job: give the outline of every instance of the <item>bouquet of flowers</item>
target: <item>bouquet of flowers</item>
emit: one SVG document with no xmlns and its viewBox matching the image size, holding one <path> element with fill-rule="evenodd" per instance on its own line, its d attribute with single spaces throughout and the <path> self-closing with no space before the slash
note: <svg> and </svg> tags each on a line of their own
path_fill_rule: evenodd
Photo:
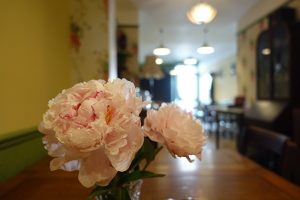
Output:
<svg viewBox="0 0 300 200">
<path fill-rule="evenodd" d="M 200 160 L 204 136 L 203 130 L 199 120 L 195 120 L 191 114 L 184 111 L 172 104 L 164 104 L 157 110 L 149 110 L 142 126 L 139 115 L 143 107 L 149 103 L 136 96 L 135 86 L 130 82 L 124 79 L 116 79 L 112 81 L 94 80 L 77 84 L 68 89 L 64 90 L 48 103 L 49 108 L 45 114 L 39 128 L 40 132 L 44 133 L 43 142 L 48 154 L 54 158 L 50 163 L 50 170 L 62 169 L 68 171 L 79 170 L 78 178 L 81 184 L 86 188 L 94 187 L 89 198 L 108 199 L 135 199 L 134 195 L 130 193 L 131 183 L 146 178 L 165 176 L 147 171 L 148 166 L 162 147 L 166 147 L 172 156 L 185 157 L 189 160 L 189 155 L 196 155 Z"/>
</svg>

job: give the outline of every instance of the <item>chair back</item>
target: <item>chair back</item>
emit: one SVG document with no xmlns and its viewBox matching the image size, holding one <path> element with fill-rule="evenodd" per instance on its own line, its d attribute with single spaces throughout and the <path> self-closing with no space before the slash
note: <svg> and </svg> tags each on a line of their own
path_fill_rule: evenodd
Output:
<svg viewBox="0 0 300 200">
<path fill-rule="evenodd" d="M 286 145 L 289 137 L 277 132 L 255 126 L 249 126 L 245 128 L 244 149 L 244 154 L 258 163 L 275 172 L 279 174 L 282 174 L 283 157 L 284 155 Z"/>
<path fill-rule="evenodd" d="M 283 160 L 283 176 L 287 179 L 296 184 L 300 186 L 300 151 L 299 147 L 295 142 L 289 141 L 288 141 L 286 146 L 284 159 Z"/>
</svg>

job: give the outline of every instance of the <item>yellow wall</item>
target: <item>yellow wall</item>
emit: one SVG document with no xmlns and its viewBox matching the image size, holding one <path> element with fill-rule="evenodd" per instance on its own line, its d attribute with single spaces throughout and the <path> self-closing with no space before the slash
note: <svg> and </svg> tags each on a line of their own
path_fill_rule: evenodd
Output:
<svg viewBox="0 0 300 200">
<path fill-rule="evenodd" d="M 220 61 L 217 65 L 219 65 L 220 69 L 221 70 L 217 72 L 217 74 L 215 78 L 215 101 L 221 104 L 229 104 L 234 102 L 234 98 L 238 95 L 237 88 L 237 79 L 236 75 L 232 70 L 232 65 L 235 65 L 236 61 L 235 55 L 232 55 Z"/>
<path fill-rule="evenodd" d="M 37 126 L 41 119 L 42 115 L 46 110 L 48 100 L 56 95 L 62 89 L 70 86 L 70 60 L 69 37 L 69 10 L 68 1 L 64 0 L 28 0 L 24 1 L 12 0 L 1 0 L 0 5 L 0 88 L 1 95 L 0 102 L 0 134 L 31 127 Z"/>
</svg>

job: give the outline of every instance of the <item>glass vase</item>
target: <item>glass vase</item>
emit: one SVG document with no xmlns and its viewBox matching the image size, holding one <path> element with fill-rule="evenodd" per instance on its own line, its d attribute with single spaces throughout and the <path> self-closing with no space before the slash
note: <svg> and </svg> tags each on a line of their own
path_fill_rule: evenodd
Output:
<svg viewBox="0 0 300 200">
<path fill-rule="evenodd" d="M 139 200 L 140 198 L 141 193 L 141 189 L 143 181 L 141 180 L 137 180 L 132 182 L 131 182 L 125 186 L 127 188 L 129 195 L 131 199 L 132 200 Z M 117 195 L 116 193 L 115 195 L 113 191 L 109 191 L 96 197 L 95 199 L 98 200 L 109 200 L 114 199 Z"/>
</svg>

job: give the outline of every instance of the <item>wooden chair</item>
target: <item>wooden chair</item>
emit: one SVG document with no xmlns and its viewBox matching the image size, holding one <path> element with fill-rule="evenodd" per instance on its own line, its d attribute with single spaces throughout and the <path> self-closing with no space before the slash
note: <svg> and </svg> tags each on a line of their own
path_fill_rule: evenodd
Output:
<svg viewBox="0 0 300 200">
<path fill-rule="evenodd" d="M 287 142 L 289 139 L 289 137 L 277 132 L 254 126 L 249 126 L 245 128 L 244 142 L 244 146 L 242 152 L 242 153 L 253 160 L 267 168 L 281 175 L 282 173 L 283 158 Z"/>
<path fill-rule="evenodd" d="M 300 186 L 300 151 L 299 146 L 295 143 L 296 142 L 288 141 L 286 147 L 284 155 L 283 164 L 283 176 L 290 181 Z"/>
<path fill-rule="evenodd" d="M 297 108 L 293 110 L 293 128 L 294 140 L 295 140 L 297 145 L 300 146 L 300 108 Z"/>
</svg>

